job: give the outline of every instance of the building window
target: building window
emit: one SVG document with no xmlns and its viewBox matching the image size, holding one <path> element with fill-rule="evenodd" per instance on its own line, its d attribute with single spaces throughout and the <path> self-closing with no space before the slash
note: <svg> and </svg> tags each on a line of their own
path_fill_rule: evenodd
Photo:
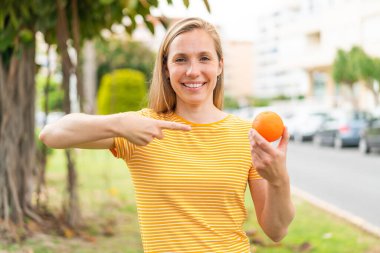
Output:
<svg viewBox="0 0 380 253">
<path fill-rule="evenodd" d="M 316 32 L 309 33 L 307 36 L 307 40 L 309 45 L 316 46 L 320 45 L 321 41 L 321 35 L 320 31 L 316 31 Z"/>
<path fill-rule="evenodd" d="M 315 98 L 319 100 L 323 99 L 325 97 L 326 89 L 327 78 L 325 73 L 319 72 L 315 72 L 313 75 L 313 93 Z"/>
</svg>

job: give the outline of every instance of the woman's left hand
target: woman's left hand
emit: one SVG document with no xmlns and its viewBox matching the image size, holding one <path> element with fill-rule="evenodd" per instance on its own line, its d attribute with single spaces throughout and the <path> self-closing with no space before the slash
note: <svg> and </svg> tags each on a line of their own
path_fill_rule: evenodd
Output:
<svg viewBox="0 0 380 253">
<path fill-rule="evenodd" d="M 286 160 L 287 146 L 289 139 L 289 135 L 287 130 L 285 126 L 280 142 L 277 147 L 272 146 L 271 143 L 266 140 L 255 130 L 251 129 L 249 133 L 249 137 L 251 145 L 251 150 L 252 162 L 258 173 L 272 185 L 275 186 L 279 186 L 285 183 L 289 180 L 286 165 Z"/>
</svg>

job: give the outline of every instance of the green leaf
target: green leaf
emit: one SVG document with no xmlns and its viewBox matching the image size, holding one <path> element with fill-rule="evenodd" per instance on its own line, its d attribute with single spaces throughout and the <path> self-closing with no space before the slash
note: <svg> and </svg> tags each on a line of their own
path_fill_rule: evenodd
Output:
<svg viewBox="0 0 380 253">
<path fill-rule="evenodd" d="M 3 30 L 4 29 L 5 21 L 5 16 L 4 12 L 0 12 L 0 30 Z"/>
<path fill-rule="evenodd" d="M 16 35 L 16 31 L 12 26 L 8 25 L 0 34 L 0 52 L 4 52 L 5 50 L 13 45 L 13 41 Z"/>
<path fill-rule="evenodd" d="M 186 8 L 188 8 L 190 3 L 189 4 L 189 0 L 183 0 L 183 4 L 184 4 Z"/>
<path fill-rule="evenodd" d="M 30 13 L 27 6 L 23 5 L 20 5 L 20 9 L 23 15 L 23 18 L 28 19 L 30 18 Z"/>
<path fill-rule="evenodd" d="M 209 4 L 208 1 L 209 0 L 203 0 L 204 3 L 206 7 L 208 12 L 211 13 L 211 9 Z"/>
<path fill-rule="evenodd" d="M 132 36 L 133 30 L 131 26 L 125 26 L 125 28 L 127 32 L 130 36 Z"/>
<path fill-rule="evenodd" d="M 20 24 L 18 20 L 17 16 L 14 11 L 14 9 L 10 9 L 10 19 L 12 24 L 15 29 L 17 29 L 18 28 Z"/>
<path fill-rule="evenodd" d="M 129 3 L 127 8 L 131 10 L 136 10 L 138 6 L 139 2 L 139 0 L 129 0 Z"/>
<path fill-rule="evenodd" d="M 150 21 L 146 20 L 145 16 L 144 18 L 144 22 L 152 34 L 156 33 L 155 32 L 155 30 L 154 26 Z"/>
<path fill-rule="evenodd" d="M 171 0 L 167 0 L 167 3 L 170 5 L 174 4 L 173 3 L 173 1 Z"/>
<path fill-rule="evenodd" d="M 27 43 L 32 42 L 34 38 L 34 34 L 31 30 L 27 29 L 22 29 L 19 33 L 20 38 L 22 42 Z"/>
<path fill-rule="evenodd" d="M 148 0 L 148 2 L 151 6 L 158 7 L 159 3 L 159 1 L 157 0 Z"/>
<path fill-rule="evenodd" d="M 136 11 L 139 14 L 144 18 L 150 14 L 150 10 L 148 6 L 148 8 L 144 7 L 141 3 L 139 3 L 137 8 Z"/>
<path fill-rule="evenodd" d="M 115 1 L 113 0 L 100 0 L 99 2 L 103 5 L 109 5 L 113 3 Z"/>
<path fill-rule="evenodd" d="M 374 67 L 376 70 L 374 73 L 374 79 L 378 81 L 379 83 L 380 81 L 380 58 L 375 58 L 373 59 L 374 63 Z"/>
<path fill-rule="evenodd" d="M 131 26 L 132 30 L 135 30 L 137 26 L 137 24 L 135 20 L 135 16 L 129 15 L 129 17 L 131 21 Z"/>
</svg>

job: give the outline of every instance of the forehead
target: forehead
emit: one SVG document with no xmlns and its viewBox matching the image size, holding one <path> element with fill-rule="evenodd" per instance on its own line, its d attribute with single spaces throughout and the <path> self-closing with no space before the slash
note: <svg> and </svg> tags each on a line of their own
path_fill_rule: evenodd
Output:
<svg viewBox="0 0 380 253">
<path fill-rule="evenodd" d="M 181 53 L 188 54 L 200 52 L 205 52 L 216 53 L 215 45 L 213 39 L 207 32 L 202 29 L 194 29 L 194 30 L 187 32 L 181 34 L 174 38 L 172 42 L 169 47 L 168 52 L 169 55 L 173 54 L 177 54 Z"/>
</svg>

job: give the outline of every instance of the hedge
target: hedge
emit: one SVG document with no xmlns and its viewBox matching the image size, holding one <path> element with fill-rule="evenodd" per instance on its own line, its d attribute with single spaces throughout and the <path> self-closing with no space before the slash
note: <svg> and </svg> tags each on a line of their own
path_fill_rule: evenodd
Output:
<svg viewBox="0 0 380 253">
<path fill-rule="evenodd" d="M 144 74 L 140 71 L 129 69 L 119 69 L 107 74 L 102 77 L 97 99 L 98 107 L 98 114 L 109 114 L 130 111 L 135 111 L 140 109 L 146 105 L 145 99 L 147 91 Z"/>
</svg>

